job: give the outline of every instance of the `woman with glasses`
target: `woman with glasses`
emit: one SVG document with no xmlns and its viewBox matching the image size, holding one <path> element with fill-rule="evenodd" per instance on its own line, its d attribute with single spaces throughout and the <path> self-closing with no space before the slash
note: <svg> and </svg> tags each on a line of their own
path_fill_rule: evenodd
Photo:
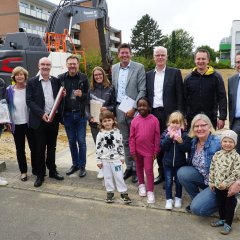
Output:
<svg viewBox="0 0 240 240">
<path fill-rule="evenodd" d="M 203 216 L 208 216 L 217 211 L 217 207 L 215 194 L 212 192 L 208 186 L 209 175 L 209 171 L 212 158 L 215 153 L 221 149 L 220 138 L 219 136 L 215 135 L 215 131 L 211 122 L 209 118 L 204 114 L 197 114 L 193 119 L 191 123 L 191 127 L 189 132 L 189 136 L 193 138 L 192 140 L 191 153 L 189 157 L 189 166 L 185 166 L 179 169 L 178 174 L 178 179 L 181 184 L 185 189 L 189 195 L 192 200 L 191 204 L 185 208 L 186 210 L 195 214 Z"/>
</svg>

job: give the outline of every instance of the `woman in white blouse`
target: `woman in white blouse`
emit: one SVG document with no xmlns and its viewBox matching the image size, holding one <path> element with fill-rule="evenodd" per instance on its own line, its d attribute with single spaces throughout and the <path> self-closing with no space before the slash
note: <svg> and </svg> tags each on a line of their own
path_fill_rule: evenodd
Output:
<svg viewBox="0 0 240 240">
<path fill-rule="evenodd" d="M 20 177 L 21 181 L 27 181 L 27 164 L 25 150 L 25 139 L 27 136 L 29 147 L 31 151 L 32 173 L 34 174 L 34 169 L 33 162 L 35 149 L 34 144 L 33 130 L 28 127 L 29 112 L 28 108 L 26 104 L 26 81 L 28 77 L 28 71 L 22 67 L 17 67 L 13 69 L 11 79 L 12 77 L 13 85 L 8 86 L 7 91 L 7 95 L 6 99 L 7 99 L 11 117 L 11 124 L 9 125 L 14 138 L 16 148 L 16 152 L 19 168 L 21 175 Z"/>
</svg>

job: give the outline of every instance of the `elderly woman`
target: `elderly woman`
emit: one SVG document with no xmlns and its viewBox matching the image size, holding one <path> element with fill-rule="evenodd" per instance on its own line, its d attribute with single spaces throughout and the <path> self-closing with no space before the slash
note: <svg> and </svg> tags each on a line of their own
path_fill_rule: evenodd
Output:
<svg viewBox="0 0 240 240">
<path fill-rule="evenodd" d="M 115 92 L 113 87 L 109 81 L 104 70 L 100 67 L 96 66 L 93 70 L 90 82 L 90 86 L 89 95 L 90 100 L 94 99 L 95 100 L 100 101 L 102 104 L 100 111 L 108 110 L 112 112 L 115 112 L 115 105 L 116 107 L 115 98 Z M 97 118 L 96 119 L 90 115 L 89 122 L 93 139 L 96 144 L 96 138 L 99 131 Z M 101 179 L 103 176 L 101 169 L 98 174 L 97 178 Z M 90 112 L 91 110 L 91 103 L 90 105 Z"/>
<path fill-rule="evenodd" d="M 191 123 L 191 127 L 189 132 L 189 136 L 193 138 L 192 141 L 191 153 L 190 157 L 189 162 L 191 166 L 185 166 L 179 169 L 178 174 L 179 181 L 185 189 L 190 196 L 192 200 L 191 204 L 185 209 L 188 211 L 192 211 L 194 214 L 202 216 L 208 216 L 217 211 L 217 206 L 215 194 L 216 193 L 212 192 L 208 186 L 209 174 L 210 166 L 212 158 L 216 151 L 221 150 L 220 136 L 215 135 L 215 131 L 210 120 L 206 115 L 202 114 L 197 114 L 193 119 Z M 202 190 L 200 193 L 200 188 Z"/>
<path fill-rule="evenodd" d="M 16 152 L 19 169 L 21 173 L 20 177 L 21 181 L 27 181 L 27 164 L 25 150 L 25 137 L 27 137 L 28 143 L 31 151 L 32 171 L 34 175 L 33 161 L 34 157 L 34 142 L 33 131 L 28 126 L 29 112 L 26 103 L 26 81 L 28 77 L 28 72 L 22 67 L 17 67 L 13 69 L 11 78 L 14 84 L 8 87 L 6 93 L 6 97 L 8 104 L 10 112 L 11 118 L 12 123 L 10 125 L 10 129 L 13 135 L 16 148 Z"/>
</svg>

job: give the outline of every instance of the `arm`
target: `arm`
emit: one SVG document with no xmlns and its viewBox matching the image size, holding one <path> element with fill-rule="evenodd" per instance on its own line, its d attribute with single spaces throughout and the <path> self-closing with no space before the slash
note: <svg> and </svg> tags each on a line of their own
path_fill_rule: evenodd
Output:
<svg viewBox="0 0 240 240">
<path fill-rule="evenodd" d="M 81 74 L 80 77 L 84 79 L 81 81 L 80 82 L 78 88 L 80 89 L 76 90 L 75 90 L 74 94 L 76 95 L 76 99 L 81 102 L 83 102 L 87 100 L 88 100 L 89 83 L 88 82 L 87 76 L 83 74 Z"/>
<path fill-rule="evenodd" d="M 184 92 L 183 87 L 183 81 L 181 72 L 178 68 L 176 74 L 176 81 L 175 79 L 176 83 L 175 84 L 177 96 L 177 109 L 182 112 L 184 113 L 184 105 L 183 100 L 184 102 L 183 95 Z"/>
<path fill-rule="evenodd" d="M 228 197 L 232 196 L 240 192 L 240 179 L 238 180 L 232 184 L 229 188 L 228 193 Z"/>
<path fill-rule="evenodd" d="M 124 148 L 122 140 L 122 135 L 119 131 L 117 132 L 118 134 L 117 138 L 119 139 L 118 152 L 119 156 L 120 154 L 120 159 L 123 164 L 125 159 Z"/>
<path fill-rule="evenodd" d="M 173 144 L 173 139 L 169 137 L 171 136 L 167 135 L 167 131 L 164 131 L 161 136 L 160 143 L 161 150 L 165 150 L 165 151 L 167 150 L 168 151 L 171 147 Z"/>
<path fill-rule="evenodd" d="M 110 89 L 109 95 L 110 94 L 109 104 L 110 105 L 106 106 L 108 111 L 114 112 L 116 107 L 116 104 L 115 91 L 114 87 L 112 86 Z"/>
<path fill-rule="evenodd" d="M 211 162 L 209 176 L 209 186 L 212 191 L 213 191 L 215 186 L 214 187 L 215 172 L 215 167 L 216 155 L 214 155 L 212 160 Z"/>
<path fill-rule="evenodd" d="M 97 164 L 98 166 L 102 164 L 102 159 L 103 143 L 102 134 L 103 133 L 99 132 L 96 139 L 96 158 Z"/>
<path fill-rule="evenodd" d="M 134 119 L 131 123 L 130 130 L 129 142 L 130 154 L 133 155 L 131 156 L 136 155 L 136 149 L 135 136 L 136 138 L 135 133 L 135 126 Z"/>
<path fill-rule="evenodd" d="M 155 141 L 154 153 L 155 157 L 160 151 L 160 131 L 159 122 L 156 118 L 155 120 L 155 139 L 154 137 Z"/>
<path fill-rule="evenodd" d="M 183 132 L 182 137 L 182 141 L 184 142 L 180 143 L 179 142 L 179 147 L 180 151 L 185 152 L 189 152 L 191 149 L 191 139 L 186 132 Z"/>
<path fill-rule="evenodd" d="M 137 74 L 137 85 L 138 93 L 135 103 L 134 108 L 137 109 L 137 105 L 136 104 L 139 98 L 146 96 L 146 76 L 144 68 L 145 67 L 141 64 Z"/>
</svg>

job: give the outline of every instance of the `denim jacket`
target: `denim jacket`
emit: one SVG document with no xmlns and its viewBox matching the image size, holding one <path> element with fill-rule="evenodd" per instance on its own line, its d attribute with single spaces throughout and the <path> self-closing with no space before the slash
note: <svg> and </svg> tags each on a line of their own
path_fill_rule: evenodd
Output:
<svg viewBox="0 0 240 240">
<path fill-rule="evenodd" d="M 205 164 L 205 169 L 206 173 L 209 174 L 210 167 L 213 156 L 217 151 L 221 150 L 221 143 L 220 138 L 218 135 L 214 135 L 210 134 L 207 139 L 207 140 L 204 145 L 203 150 L 204 150 Z M 192 164 L 192 160 L 195 153 L 198 141 L 198 137 L 197 139 L 196 137 L 192 139 L 191 153 L 190 156 L 190 165 Z"/>
</svg>

